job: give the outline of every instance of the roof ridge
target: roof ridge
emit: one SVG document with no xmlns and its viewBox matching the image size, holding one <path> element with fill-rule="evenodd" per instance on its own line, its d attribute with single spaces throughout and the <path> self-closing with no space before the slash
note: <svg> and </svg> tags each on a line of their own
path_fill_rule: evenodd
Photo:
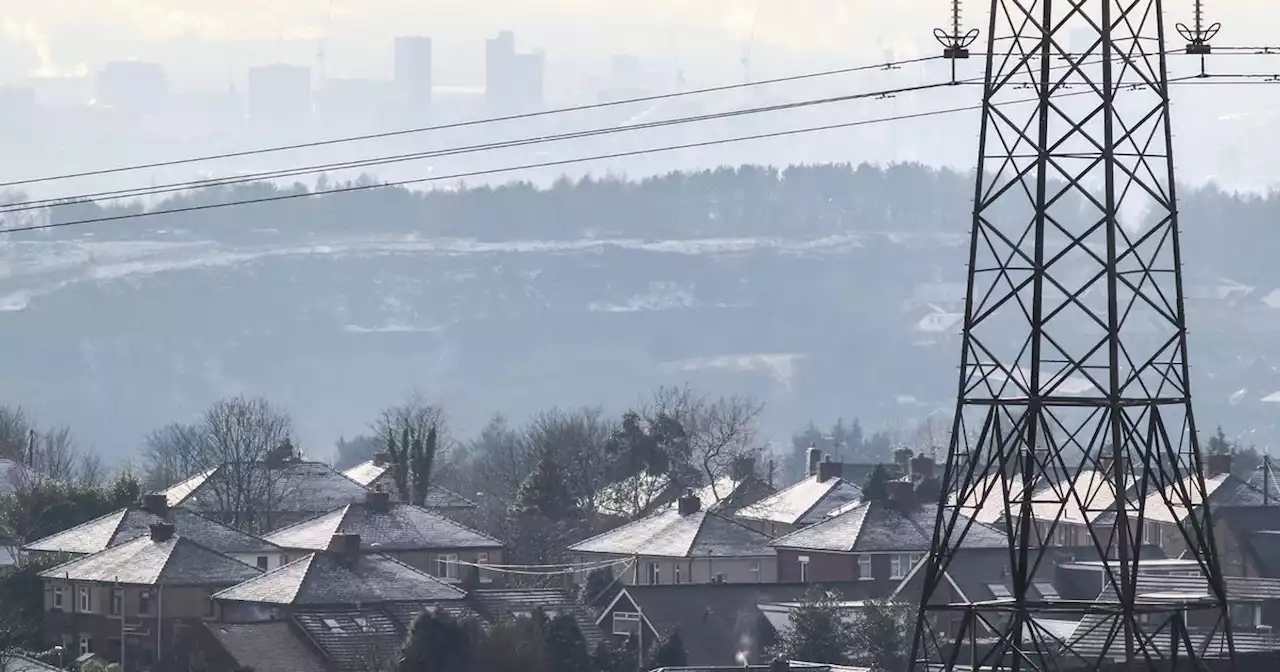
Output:
<svg viewBox="0 0 1280 672">
<path fill-rule="evenodd" d="M 800 521 L 806 517 L 829 497 L 836 489 L 840 485 L 846 482 L 842 476 L 829 479 L 830 484 L 826 490 L 806 509 L 797 516 L 795 520 Z M 849 485 L 856 487 L 850 481 Z M 823 480 L 818 482 L 825 483 Z"/>
<path fill-rule="evenodd" d="M 494 542 L 498 545 L 502 545 L 501 541 L 484 532 L 471 527 L 442 514 L 433 511 L 426 507 L 415 504 L 401 502 L 400 505 L 404 506 L 411 507 L 427 515 L 446 522 L 450 524 Z M 396 504 L 392 504 L 393 509 Z"/>
<path fill-rule="evenodd" d="M 192 545 L 200 550 L 209 552 L 220 558 L 260 571 L 256 566 L 248 564 L 228 555 L 185 536 L 176 533 L 172 538 L 174 541 L 173 547 L 166 558 L 165 563 L 161 566 L 159 574 L 163 574 L 179 544 L 183 543 Z M 140 539 L 151 539 L 146 534 L 140 537 Z"/>
<path fill-rule="evenodd" d="M 857 512 L 864 512 L 858 525 L 854 532 L 852 542 L 847 546 L 852 549 L 860 535 L 867 518 L 871 511 L 871 506 L 875 501 L 859 501 L 857 506 L 851 508 L 838 515 L 830 517 L 809 525 L 800 528 L 774 539 L 770 542 L 771 546 L 781 546 L 785 548 L 804 548 L 783 545 L 779 543 L 789 538 L 815 529 L 827 525 L 835 525 L 840 519 Z"/>
<path fill-rule="evenodd" d="M 282 549 L 279 546 L 267 540 L 263 537 L 240 529 L 236 527 L 218 521 L 210 517 L 206 516 L 195 510 L 184 506 L 170 508 L 175 512 L 180 511 L 225 529 L 229 530 L 277 549 Z"/>
<path fill-rule="evenodd" d="M 733 520 L 709 510 L 703 510 L 698 513 L 704 514 L 703 518 L 697 529 L 690 539 L 689 545 L 684 554 L 687 557 L 691 555 L 693 550 L 696 546 L 699 538 L 703 535 L 707 527 L 708 518 L 715 518 L 764 538 L 766 547 L 770 541 L 774 538 L 765 533 Z"/>
<path fill-rule="evenodd" d="M 275 536 L 281 533 L 315 521 L 321 518 L 332 515 L 337 512 L 344 509 L 347 509 L 354 504 L 349 502 L 336 508 L 319 513 L 299 521 L 272 531 L 268 536 Z M 346 512 L 339 519 L 339 528 L 341 525 L 341 520 L 345 518 Z"/>
</svg>

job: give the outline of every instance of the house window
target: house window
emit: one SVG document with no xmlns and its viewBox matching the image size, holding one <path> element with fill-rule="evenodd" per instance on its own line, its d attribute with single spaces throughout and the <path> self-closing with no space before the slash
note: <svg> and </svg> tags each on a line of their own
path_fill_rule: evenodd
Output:
<svg viewBox="0 0 1280 672">
<path fill-rule="evenodd" d="M 53 609 L 60 611 L 63 609 L 63 589 L 60 585 L 53 588 Z"/>
<path fill-rule="evenodd" d="M 1058 540 L 1060 546 L 1071 546 L 1074 541 L 1071 528 L 1067 525 L 1060 523 L 1058 530 Z"/>
<path fill-rule="evenodd" d="M 122 589 L 114 589 L 111 594 L 110 609 L 110 614 L 114 616 L 118 616 L 122 614 L 123 608 L 123 604 L 124 594 Z"/>
<path fill-rule="evenodd" d="M 79 587 L 79 612 L 89 613 L 92 612 L 92 594 L 89 587 Z"/>
<path fill-rule="evenodd" d="M 256 561 L 257 567 L 265 572 L 269 567 L 269 561 L 268 556 L 257 556 Z"/>
<path fill-rule="evenodd" d="M 753 577 L 752 582 L 760 582 L 760 561 L 753 561 L 750 566 L 750 571 Z"/>
<path fill-rule="evenodd" d="M 139 597 L 138 614 L 144 616 L 150 614 L 151 600 L 151 595 L 150 591 L 145 590 L 139 593 Z"/>
<path fill-rule="evenodd" d="M 1157 522 L 1148 521 L 1145 525 L 1146 529 L 1144 543 L 1150 544 L 1158 546 L 1163 546 L 1162 529 L 1161 525 Z"/>
<path fill-rule="evenodd" d="M 1230 616 L 1233 628 L 1256 628 L 1260 623 L 1260 614 L 1257 604 L 1246 602 L 1238 602 L 1230 604 Z"/>
<path fill-rule="evenodd" d="M 437 576 L 444 578 L 453 579 L 458 578 L 458 556 L 455 554 L 443 554 L 438 557 L 438 567 Z"/>
<path fill-rule="evenodd" d="M 660 565 L 656 562 L 650 562 L 648 565 L 648 579 L 650 585 L 656 585 L 660 584 Z"/>
<path fill-rule="evenodd" d="M 872 572 L 872 559 L 870 555 L 859 555 L 857 559 L 858 579 L 865 581 L 874 579 Z"/>
<path fill-rule="evenodd" d="M 673 582 L 677 585 L 681 584 L 681 567 L 679 563 L 675 563 L 673 567 Z"/>
<path fill-rule="evenodd" d="M 79 654 L 82 655 L 92 653 L 92 638 L 84 635 L 81 635 L 79 639 Z"/>
<path fill-rule="evenodd" d="M 912 556 L 908 554 L 893 554 L 890 559 L 891 570 L 890 579 L 899 580 L 905 578 L 910 570 L 912 562 Z"/>
<path fill-rule="evenodd" d="M 622 612 L 621 611 L 613 613 L 613 635 L 629 635 L 638 634 L 640 629 L 640 614 L 635 612 Z"/>
<path fill-rule="evenodd" d="M 799 566 L 799 577 L 801 583 L 807 583 L 809 580 L 809 556 L 798 556 Z"/>
<path fill-rule="evenodd" d="M 492 583 L 492 578 L 488 574 L 486 570 L 482 568 L 477 568 L 481 583 Z M 486 552 L 482 552 L 477 555 L 477 560 L 476 564 L 483 566 L 489 564 L 489 554 Z"/>
<path fill-rule="evenodd" d="M 282 554 L 280 562 L 282 566 L 290 563 L 290 556 L 286 554 Z"/>
</svg>

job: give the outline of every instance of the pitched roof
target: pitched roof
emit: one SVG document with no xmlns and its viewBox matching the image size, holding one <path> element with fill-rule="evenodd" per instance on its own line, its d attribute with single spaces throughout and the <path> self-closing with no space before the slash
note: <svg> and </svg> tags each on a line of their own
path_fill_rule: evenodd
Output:
<svg viewBox="0 0 1280 672">
<path fill-rule="evenodd" d="M 406 633 L 384 610 L 374 607 L 360 607 L 345 606 L 339 609 L 301 611 L 294 615 L 295 622 L 322 651 L 338 672 L 362 672 L 394 669 Z"/>
<path fill-rule="evenodd" d="M 737 518 L 780 523 L 790 525 L 805 525 L 820 521 L 831 510 L 857 499 L 861 494 L 861 488 L 852 482 L 839 477 L 833 477 L 821 482 L 817 476 L 809 476 L 803 480 L 740 510 L 735 514 Z"/>
<path fill-rule="evenodd" d="M 367 492 L 366 488 L 324 463 L 309 461 L 288 461 L 269 469 L 279 501 L 274 503 L 275 510 L 282 512 L 301 512 L 312 513 L 331 510 L 346 503 L 363 500 Z M 224 464 L 174 485 L 164 491 L 171 507 L 183 506 L 199 511 L 217 510 L 221 508 L 218 490 L 229 472 L 229 466 Z M 264 462 L 254 462 L 248 468 L 262 470 L 268 468 Z"/>
<path fill-rule="evenodd" d="M 477 504 L 461 495 L 446 488 L 430 484 L 423 506 L 430 509 L 477 509 Z M 389 464 L 379 464 L 371 459 L 343 472 L 344 476 L 364 487 L 369 488 L 380 478 L 387 474 L 391 468 Z"/>
<path fill-rule="evenodd" d="M 566 592 L 554 589 L 480 589 L 472 592 L 468 599 L 484 619 L 491 623 L 531 614 L 535 609 L 541 609 L 547 616 L 570 615 L 577 622 L 591 651 L 606 635 L 596 623 L 595 615 Z"/>
<path fill-rule="evenodd" d="M 161 517 L 139 507 L 127 507 L 61 532 L 28 544 L 24 549 L 28 551 L 80 554 L 92 554 L 137 538 L 148 535 L 152 524 L 164 522 Z M 175 528 L 175 533 L 221 553 L 230 554 L 268 552 L 281 550 L 271 543 L 209 519 L 189 510 L 179 508 L 171 511 L 171 521 Z"/>
<path fill-rule="evenodd" d="M 40 577 L 76 581 L 109 582 L 136 585 L 211 586 L 232 585 L 262 575 L 259 569 L 241 562 L 184 537 L 174 536 L 165 541 L 154 541 L 147 535 L 90 555 L 84 556 L 42 572 Z"/>
<path fill-rule="evenodd" d="M 743 666 L 737 655 L 744 654 L 750 664 L 770 662 L 759 638 L 762 623 L 768 623 L 757 605 L 771 603 L 800 601 L 815 585 L 798 583 L 770 584 L 730 584 L 630 586 L 624 588 L 633 603 L 639 606 L 645 618 L 666 637 L 678 629 L 684 641 L 689 665 L 704 665 Z M 841 595 L 845 588 L 863 590 L 855 584 L 832 584 L 823 587 Z"/>
<path fill-rule="evenodd" d="M 214 594 L 216 600 L 286 605 L 316 605 L 371 604 L 402 601 L 429 602 L 464 599 L 466 593 L 419 570 L 387 556 L 378 554 L 362 555 L 353 563 L 336 553 L 323 552 L 311 554 L 289 564 Z"/>
<path fill-rule="evenodd" d="M 303 640 L 288 621 L 273 621 L 253 623 L 202 623 L 204 627 L 230 657 L 240 666 L 259 672 L 327 672 L 327 666 L 315 649 Z"/>
<path fill-rule="evenodd" d="M 476 548 L 501 548 L 502 542 L 424 508 L 407 504 L 391 503 L 386 512 L 380 512 L 372 505 L 362 502 L 357 504 L 350 504 L 324 514 L 278 530 L 266 536 L 267 540 L 283 548 L 314 550 L 325 550 L 335 533 L 359 534 L 361 549 L 376 551 Z"/>
<path fill-rule="evenodd" d="M 820 551 L 853 552 L 925 551 L 930 549 L 938 508 L 936 504 L 926 504 L 907 510 L 890 501 L 872 501 L 850 506 L 837 515 L 774 540 L 772 546 Z M 975 522 L 970 527 L 962 542 L 962 548 L 1007 548 L 1007 538 L 995 528 Z"/>
<path fill-rule="evenodd" d="M 1226 507 L 1264 507 L 1264 495 L 1262 491 L 1249 485 L 1247 481 L 1228 472 L 1205 478 L 1205 492 L 1214 511 Z M 1199 496 L 1198 488 L 1189 486 L 1194 475 L 1185 478 L 1181 484 L 1167 486 L 1165 493 L 1152 492 L 1145 501 L 1146 519 L 1169 523 L 1181 523 L 1190 513 L 1190 508 L 1182 505 L 1169 506 L 1163 498 L 1174 492 L 1180 492 L 1183 487 L 1191 497 L 1190 507 L 1197 509 L 1202 502 Z M 1280 505 L 1280 502 L 1272 502 L 1271 505 Z"/>
<path fill-rule="evenodd" d="M 676 508 L 670 508 L 569 546 L 571 552 L 660 557 L 744 557 L 773 555 L 769 536 L 716 513 L 702 511 L 682 516 Z"/>
</svg>

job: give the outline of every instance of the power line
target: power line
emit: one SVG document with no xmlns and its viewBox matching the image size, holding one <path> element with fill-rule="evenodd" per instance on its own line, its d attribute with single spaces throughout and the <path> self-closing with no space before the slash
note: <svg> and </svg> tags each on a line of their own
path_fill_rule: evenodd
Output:
<svg viewBox="0 0 1280 672">
<path fill-rule="evenodd" d="M 554 167 L 728 144 L 850 128 L 881 123 L 917 119 L 982 109 L 981 103 L 973 105 L 795 129 L 674 145 L 558 160 L 532 163 L 435 176 L 364 185 L 355 185 L 323 191 L 292 193 L 252 199 L 84 219 L 62 222 L 51 222 L 0 229 L 0 234 L 26 232 L 217 209 L 397 187 L 484 176 L 542 168 Z M 1025 98 L 1005 104 L 1038 102 L 1040 98 Z M 1055 97 L 1065 97 L 1089 92 L 1062 93 Z"/>
<path fill-rule="evenodd" d="M 899 88 L 790 102 L 766 106 L 617 126 L 593 129 L 419 152 L 304 166 L 256 173 L 229 178 L 215 178 L 55 197 L 0 206 L 0 212 L 18 212 L 73 204 L 91 199 L 141 197 L 196 189 L 211 188 L 340 170 L 345 170 L 534 145 L 711 121 L 875 98 L 880 98 L 950 86 L 951 82 L 938 82 Z"/>
<path fill-rule="evenodd" d="M 780 104 L 762 107 L 581 131 L 435 150 L 265 171 L 231 178 L 214 178 L 109 191 L 74 194 L 0 206 L 0 213 L 29 211 L 46 207 L 66 206 L 91 199 L 141 197 L 177 192 L 192 189 L 213 188 L 281 178 L 316 174 L 331 171 L 368 167 L 569 140 L 721 119 L 871 98 L 879 98 L 943 87 L 982 83 L 980 77 L 921 85 Z M 1051 71 L 1097 64 L 1098 62 L 1069 63 L 1053 66 Z"/>
<path fill-rule="evenodd" d="M 866 65 L 712 87 L 567 107 L 541 111 L 471 120 L 460 122 L 324 140 L 171 160 L 35 178 L 0 183 L 0 188 L 20 186 L 29 184 L 104 175 L 242 157 L 396 137 L 407 135 L 469 127 L 641 103 L 654 102 L 687 96 L 702 95 L 750 87 L 784 83 L 875 70 L 939 60 L 940 55 L 891 62 Z"/>
</svg>

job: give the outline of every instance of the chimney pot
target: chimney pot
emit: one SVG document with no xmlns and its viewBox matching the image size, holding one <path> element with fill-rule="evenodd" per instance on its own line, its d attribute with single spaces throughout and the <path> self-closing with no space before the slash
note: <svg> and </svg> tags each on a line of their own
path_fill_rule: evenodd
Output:
<svg viewBox="0 0 1280 672">
<path fill-rule="evenodd" d="M 678 499 L 678 511 L 681 516 L 687 516 L 697 513 L 701 508 L 701 504 L 700 500 L 694 493 L 692 489 L 687 489 L 685 494 Z"/>
<path fill-rule="evenodd" d="M 900 507 L 908 510 L 914 508 L 916 503 L 915 498 L 915 491 L 914 484 L 908 481 L 901 481 L 895 480 L 887 483 L 887 488 L 889 500 L 895 503 Z"/>
<path fill-rule="evenodd" d="M 150 525 L 150 538 L 155 542 L 166 542 L 172 539 L 175 530 L 173 524 L 165 522 L 155 523 Z"/>
<path fill-rule="evenodd" d="M 366 493 L 366 503 L 369 509 L 377 513 L 387 513 L 390 509 L 390 493 L 379 490 Z"/>
<path fill-rule="evenodd" d="M 359 534 L 347 533 L 336 533 L 332 537 L 328 547 L 328 551 L 341 555 L 348 561 L 355 561 L 359 555 L 361 538 Z"/>
<path fill-rule="evenodd" d="M 170 519 L 170 512 L 166 495 L 162 493 L 150 493 L 143 496 L 143 509 L 150 513 L 167 521 Z"/>
<path fill-rule="evenodd" d="M 838 478 L 842 477 L 843 471 L 843 463 L 831 461 L 829 455 L 826 459 L 818 465 L 817 481 L 822 482 L 826 482 L 833 478 Z"/>
</svg>

